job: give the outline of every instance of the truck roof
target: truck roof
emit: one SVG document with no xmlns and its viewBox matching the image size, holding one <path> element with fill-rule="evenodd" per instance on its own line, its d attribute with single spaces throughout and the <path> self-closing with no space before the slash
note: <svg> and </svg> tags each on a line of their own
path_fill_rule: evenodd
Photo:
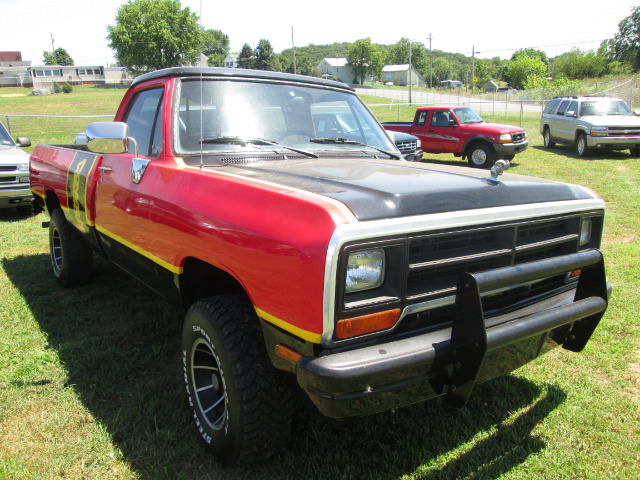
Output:
<svg viewBox="0 0 640 480">
<path fill-rule="evenodd" d="M 279 81 L 318 85 L 345 90 L 354 91 L 352 87 L 344 83 L 315 77 L 285 73 L 268 71 L 233 68 L 207 67 L 175 67 L 155 71 L 144 74 L 135 78 L 132 85 L 148 80 L 166 76 L 184 77 L 189 76 L 223 77 L 246 78 L 251 78 L 275 81 Z"/>
</svg>

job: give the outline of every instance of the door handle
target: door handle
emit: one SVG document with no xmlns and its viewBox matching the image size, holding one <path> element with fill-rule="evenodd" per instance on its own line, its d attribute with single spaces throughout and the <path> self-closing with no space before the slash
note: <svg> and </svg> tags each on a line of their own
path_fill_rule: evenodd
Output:
<svg viewBox="0 0 640 480">
<path fill-rule="evenodd" d="M 103 172 L 108 172 L 112 171 L 112 168 L 110 167 L 105 167 L 101 166 L 97 168 L 99 171 L 105 173 Z"/>
</svg>

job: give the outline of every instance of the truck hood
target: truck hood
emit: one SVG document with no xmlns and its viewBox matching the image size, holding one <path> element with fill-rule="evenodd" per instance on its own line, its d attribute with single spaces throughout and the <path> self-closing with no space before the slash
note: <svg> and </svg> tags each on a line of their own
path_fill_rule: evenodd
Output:
<svg viewBox="0 0 640 480">
<path fill-rule="evenodd" d="M 627 126 L 636 128 L 640 127 L 640 117 L 633 115 L 590 115 L 586 116 L 580 117 L 581 120 L 595 126 Z"/>
<path fill-rule="evenodd" d="M 500 135 L 500 134 L 518 132 L 525 131 L 522 128 L 512 125 L 484 122 L 478 123 L 464 124 L 456 128 L 463 128 L 467 130 L 475 131 L 479 134 L 486 134 L 491 132 Z"/>
<path fill-rule="evenodd" d="M 504 206 L 508 205 L 584 199 L 592 198 L 585 190 L 577 186 L 541 179 L 505 173 L 497 184 L 488 180 L 489 172 L 472 168 L 417 164 L 403 161 L 348 159 L 321 159 L 278 161 L 220 167 L 233 174 L 303 190 L 333 198 L 343 203 L 362 221 L 452 211 Z"/>
<path fill-rule="evenodd" d="M 0 145 L 0 164 L 4 165 L 8 165 L 29 164 L 29 155 L 16 146 L 6 146 Z"/>
</svg>

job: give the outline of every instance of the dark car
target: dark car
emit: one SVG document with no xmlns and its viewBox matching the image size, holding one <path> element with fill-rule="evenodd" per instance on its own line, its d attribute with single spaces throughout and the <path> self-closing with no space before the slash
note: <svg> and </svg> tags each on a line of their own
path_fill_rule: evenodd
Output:
<svg viewBox="0 0 640 480">
<path fill-rule="evenodd" d="M 405 159 L 408 161 L 421 161 L 423 156 L 423 152 L 421 148 L 421 143 L 419 138 L 413 135 L 400 132 L 388 131 L 389 134 L 393 139 L 396 146 L 400 151 Z"/>
</svg>

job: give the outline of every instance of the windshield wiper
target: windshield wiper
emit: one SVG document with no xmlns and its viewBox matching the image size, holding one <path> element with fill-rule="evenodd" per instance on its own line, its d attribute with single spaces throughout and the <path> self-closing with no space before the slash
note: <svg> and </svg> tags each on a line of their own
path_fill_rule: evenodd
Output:
<svg viewBox="0 0 640 480">
<path fill-rule="evenodd" d="M 394 159 L 400 160 L 402 157 L 392 152 L 373 146 L 360 142 L 354 140 L 350 140 L 345 138 L 313 138 L 309 141 L 313 143 L 324 144 L 337 144 L 354 145 L 367 147 L 375 150 L 381 153 L 385 154 Z"/>
<path fill-rule="evenodd" d="M 314 153 L 308 151 L 285 145 L 279 143 L 274 141 L 261 138 L 236 136 L 222 136 L 218 137 L 202 138 L 201 143 L 214 144 L 224 144 L 245 146 L 249 145 L 268 146 L 273 146 L 283 148 L 313 158 L 319 158 L 319 156 Z"/>
</svg>

